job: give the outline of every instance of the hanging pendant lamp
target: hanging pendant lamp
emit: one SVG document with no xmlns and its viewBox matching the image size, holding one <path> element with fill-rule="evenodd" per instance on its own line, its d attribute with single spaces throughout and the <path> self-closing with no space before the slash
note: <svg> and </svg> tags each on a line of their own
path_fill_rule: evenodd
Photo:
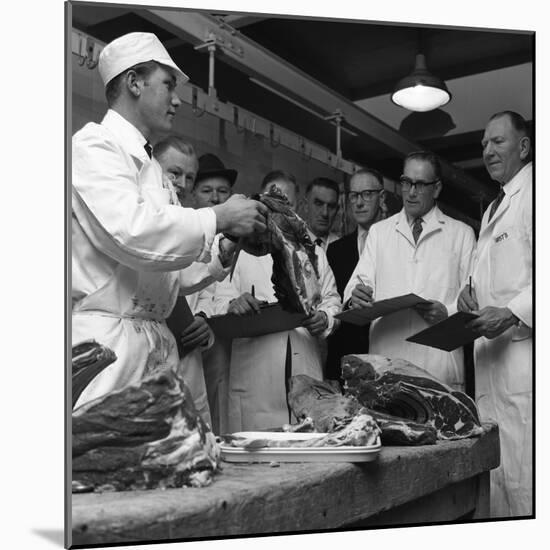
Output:
<svg viewBox="0 0 550 550">
<path fill-rule="evenodd" d="M 431 73 L 427 70 L 425 56 L 417 53 L 415 67 L 412 73 L 399 81 L 391 97 L 392 102 L 411 111 L 424 112 L 433 110 L 446 104 L 450 101 L 451 95 L 446 86 L 444 81 Z"/>
</svg>

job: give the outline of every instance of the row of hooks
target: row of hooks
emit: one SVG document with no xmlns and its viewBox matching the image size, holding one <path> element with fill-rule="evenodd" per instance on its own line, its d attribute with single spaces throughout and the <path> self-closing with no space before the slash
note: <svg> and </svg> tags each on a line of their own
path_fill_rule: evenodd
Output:
<svg viewBox="0 0 550 550">
<path fill-rule="evenodd" d="M 79 66 L 85 66 L 89 69 L 93 69 L 97 66 L 101 47 L 100 45 L 90 40 L 85 36 L 79 34 L 78 54 L 77 54 Z"/>
</svg>

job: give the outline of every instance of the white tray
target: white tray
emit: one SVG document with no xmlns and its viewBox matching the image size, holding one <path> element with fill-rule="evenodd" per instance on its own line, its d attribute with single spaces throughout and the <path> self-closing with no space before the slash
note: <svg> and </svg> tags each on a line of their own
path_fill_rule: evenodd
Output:
<svg viewBox="0 0 550 550">
<path fill-rule="evenodd" d="M 297 447 L 268 447 L 255 450 L 247 450 L 241 447 L 234 447 L 224 443 L 220 444 L 222 459 L 228 462 L 370 462 L 376 460 L 382 447 L 378 437 L 377 444 L 369 446 L 311 447 L 307 448 Z M 326 435 L 319 433 L 255 432 L 238 432 L 231 435 L 244 437 L 250 439 L 291 440 L 301 441 Z"/>
</svg>

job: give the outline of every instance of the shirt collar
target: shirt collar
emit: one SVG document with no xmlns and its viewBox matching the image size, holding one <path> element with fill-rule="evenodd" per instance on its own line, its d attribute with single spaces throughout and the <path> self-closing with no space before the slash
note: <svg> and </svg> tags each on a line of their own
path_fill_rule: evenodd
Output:
<svg viewBox="0 0 550 550">
<path fill-rule="evenodd" d="M 518 191 L 524 181 L 530 180 L 532 176 L 532 162 L 529 162 L 508 182 L 502 186 L 502 188 L 506 195 L 510 196 L 511 195 Z"/>
<path fill-rule="evenodd" d="M 434 203 L 434 206 L 427 213 L 422 216 L 421 217 L 424 223 L 424 224 L 428 224 L 431 222 L 435 215 L 436 206 Z M 405 219 L 406 219 L 409 226 L 412 227 L 414 223 L 415 219 L 415 218 L 409 220 L 406 213 L 404 211 L 405 215 Z"/>
<path fill-rule="evenodd" d="M 101 124 L 106 127 L 117 136 L 120 142 L 124 144 L 125 149 L 132 155 L 143 161 L 150 161 L 149 157 L 144 147 L 147 142 L 147 140 L 137 128 L 121 115 L 113 109 L 109 109 L 105 115 Z"/>
</svg>

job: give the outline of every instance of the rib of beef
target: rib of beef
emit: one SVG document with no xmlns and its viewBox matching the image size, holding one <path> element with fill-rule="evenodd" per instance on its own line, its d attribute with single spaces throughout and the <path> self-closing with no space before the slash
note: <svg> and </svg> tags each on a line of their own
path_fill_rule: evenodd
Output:
<svg viewBox="0 0 550 550">
<path fill-rule="evenodd" d="M 258 256 L 271 254 L 273 261 L 273 272 L 272 279 L 275 295 L 282 308 L 289 311 L 310 314 L 321 301 L 321 292 L 314 244 L 310 239 L 306 224 L 291 208 L 287 198 L 277 187 L 272 187 L 268 192 L 252 197 L 263 203 L 268 208 L 267 221 L 267 232 L 240 239 L 239 246 L 248 253 Z"/>
<path fill-rule="evenodd" d="M 306 375 L 295 375 L 290 380 L 289 403 L 293 413 L 301 424 L 286 429 L 294 431 L 306 431 L 333 432 L 341 430 L 352 422 L 356 417 L 366 413 L 374 419 L 381 431 L 381 440 L 384 445 L 422 445 L 436 443 L 436 432 L 433 427 L 397 418 L 363 406 L 353 397 L 343 395 L 329 382 L 316 380 Z"/>
<path fill-rule="evenodd" d="M 344 391 L 346 395 L 355 397 L 359 403 L 369 408 L 418 423 L 431 426 L 436 430 L 438 439 L 460 439 L 480 435 L 482 430 L 477 409 L 473 400 L 463 393 L 452 389 L 438 380 L 426 371 L 405 360 L 399 359 L 391 359 L 375 355 L 347 355 L 342 358 L 342 376 L 344 380 Z"/>
<path fill-rule="evenodd" d="M 110 349 L 97 343 L 95 340 L 86 340 L 77 344 L 72 347 L 72 406 L 74 406 L 84 389 L 95 376 L 116 360 L 116 354 Z"/>
<path fill-rule="evenodd" d="M 143 489 L 209 485 L 213 473 L 218 469 L 220 452 L 214 436 L 195 409 L 190 392 L 183 382 L 170 369 L 147 376 L 140 384 L 128 386 L 86 403 L 73 411 L 72 420 L 73 446 L 73 485 L 101 490 L 109 489 L 114 490 Z"/>
</svg>

